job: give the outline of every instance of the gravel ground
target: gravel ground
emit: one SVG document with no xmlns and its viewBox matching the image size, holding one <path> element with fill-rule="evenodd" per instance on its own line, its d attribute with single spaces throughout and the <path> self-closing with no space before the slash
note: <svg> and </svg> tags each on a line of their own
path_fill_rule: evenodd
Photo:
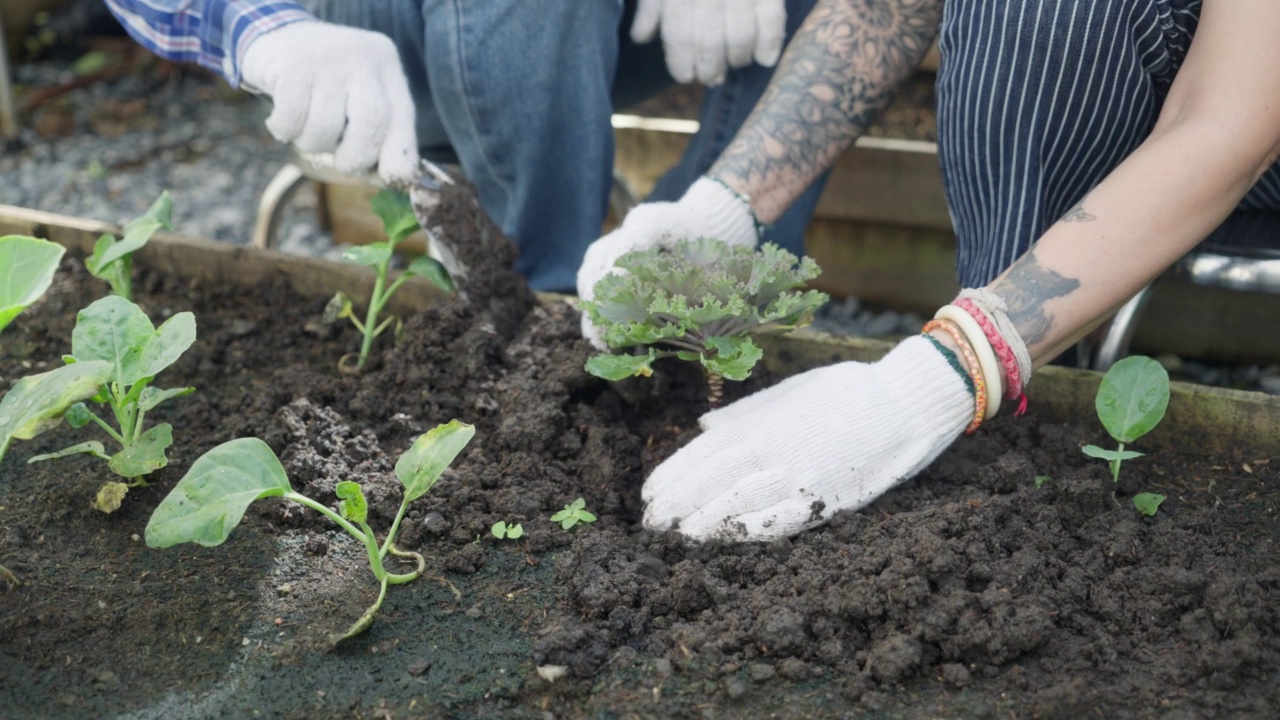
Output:
<svg viewBox="0 0 1280 720">
<path fill-rule="evenodd" d="M 288 149 L 272 139 L 262 125 L 270 106 L 259 98 L 230 90 L 220 79 L 197 69 L 179 68 L 143 55 L 131 71 L 72 91 L 44 103 L 22 120 L 19 140 L 9 143 L 0 162 L 0 203 L 119 223 L 139 214 L 166 188 L 175 196 L 174 225 L 183 234 L 240 244 L 249 243 L 258 199 L 273 175 L 288 159 Z M 851 299 L 828 304 L 815 320 L 816 329 L 835 334 L 878 337 L 915 333 L 923 321 L 919 316 L 869 308 Z M 342 252 L 318 223 L 317 196 L 311 187 L 297 193 L 279 227 L 278 247 L 286 252 L 336 257 Z M 1280 394 L 1280 365 L 1225 367 L 1168 357 L 1161 358 L 1177 377 L 1204 383 Z M 64 63 L 23 63 L 12 68 L 20 107 L 33 91 L 73 81 L 76 76 Z"/>
</svg>

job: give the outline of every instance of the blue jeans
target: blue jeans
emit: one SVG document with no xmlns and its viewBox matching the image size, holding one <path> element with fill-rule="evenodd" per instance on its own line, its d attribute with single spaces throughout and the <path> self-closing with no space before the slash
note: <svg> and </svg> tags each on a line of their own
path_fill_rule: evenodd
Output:
<svg viewBox="0 0 1280 720">
<path fill-rule="evenodd" d="M 396 43 L 417 105 L 417 133 L 424 157 L 446 162 L 457 161 L 475 184 L 484 209 L 521 249 L 517 267 L 535 290 L 575 292 L 577 271 L 588 245 L 599 237 L 606 214 L 614 159 L 613 112 L 673 84 L 666 70 L 660 39 L 638 47 L 628 37 L 634 2 L 618 0 L 411 0 L 303 0 L 306 6 L 324 20 L 384 32 Z M 754 65 L 729 73 L 723 86 L 706 91 L 700 114 L 700 127 L 678 165 L 662 178 L 649 200 L 675 200 L 716 160 L 763 93 L 773 70 Z M 803 233 L 825 180 L 825 175 L 766 234 L 765 239 L 802 254 Z M 791 34 L 817 0 L 787 0 Z"/>
</svg>

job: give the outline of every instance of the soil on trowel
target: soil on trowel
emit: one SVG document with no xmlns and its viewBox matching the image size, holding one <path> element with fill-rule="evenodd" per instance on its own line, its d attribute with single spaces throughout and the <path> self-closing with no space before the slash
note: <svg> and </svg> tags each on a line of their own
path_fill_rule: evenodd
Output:
<svg viewBox="0 0 1280 720">
<path fill-rule="evenodd" d="M 696 370 L 672 365 L 623 393 L 581 370 L 591 348 L 579 338 L 577 313 L 563 302 L 533 303 L 518 281 L 478 309 L 455 299 L 408 317 L 401 340 L 379 339 L 370 368 L 358 377 L 337 372 L 337 360 L 360 342 L 353 329 L 318 324 L 326 299 L 298 297 L 282 286 L 209 287 L 139 269 L 136 298 L 156 322 L 185 309 L 197 314 L 199 340 L 156 384 L 198 388 L 148 415 L 175 427 L 169 463 L 108 516 L 88 505 L 107 468 L 87 455 L 28 465 L 29 457 L 99 436 L 63 426 L 30 442 L 15 442 L 0 466 L 0 560 L 22 583 L 0 596 L 0 716 L 18 718 L 527 718 L 824 717 L 1271 718 L 1280 709 L 1280 568 L 1275 515 L 1280 458 L 1200 455 L 1191 442 L 1127 462 L 1118 489 L 1104 464 L 1081 455 L 1081 445 L 1106 439 L 1095 424 L 1054 425 L 1029 416 L 997 419 L 944 454 L 929 470 L 860 511 L 838 513 L 822 528 L 768 544 L 695 544 L 641 527 L 640 488 L 648 471 L 695 435 L 706 394 Z M 223 546 L 150 549 L 140 540 L 149 514 L 201 453 L 235 437 L 259 436 L 279 455 L 295 489 L 333 507 L 336 482 L 359 480 L 370 499 L 370 526 L 385 531 L 400 504 L 394 462 L 418 434 L 454 417 L 477 426 L 474 440 L 430 492 L 412 505 L 397 543 L 428 558 L 426 576 L 392 588 L 368 632 L 334 647 L 328 638 L 358 618 L 377 593 L 362 547 L 314 512 L 275 498 L 255 503 Z M 76 311 L 107 291 L 70 256 L 45 299 L 6 329 L 0 361 L 2 383 L 51 367 L 67 352 Z M 548 517 L 580 496 L 600 520 L 565 531 Z M 1127 499 L 1140 490 L 1169 495 L 1158 516 L 1142 518 Z M 748 383 L 727 388 L 730 400 L 779 380 L 760 370 Z M 444 224 L 459 233 L 483 231 L 472 207 Z M 497 520 L 523 525 L 524 538 L 498 541 L 488 530 Z"/>
</svg>

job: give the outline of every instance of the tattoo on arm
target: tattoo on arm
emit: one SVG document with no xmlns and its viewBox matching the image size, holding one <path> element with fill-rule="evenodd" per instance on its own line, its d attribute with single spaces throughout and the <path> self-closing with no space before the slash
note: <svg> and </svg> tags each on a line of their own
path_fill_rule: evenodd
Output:
<svg viewBox="0 0 1280 720">
<path fill-rule="evenodd" d="M 1061 219 L 1061 222 L 1071 223 L 1080 222 L 1090 222 L 1096 220 L 1096 217 L 1085 210 L 1084 205 L 1085 198 L 1076 203 Z"/>
<path fill-rule="evenodd" d="M 1044 310 L 1046 302 L 1054 298 L 1065 296 L 1076 290 L 1081 285 L 1077 279 L 1066 277 L 1040 264 L 1033 248 L 1011 266 L 1008 273 L 989 288 L 1006 302 L 1009 319 L 1014 323 L 1024 342 L 1030 347 L 1046 340 L 1056 320 Z"/>
<path fill-rule="evenodd" d="M 758 215 L 778 214 L 815 179 L 851 141 L 863 133 L 890 100 L 901 83 L 913 73 L 936 34 L 942 13 L 943 0 L 821 0 L 792 40 L 768 89 L 729 147 L 711 169 L 709 173 L 753 198 L 768 194 L 768 208 L 755 208 Z"/>
</svg>

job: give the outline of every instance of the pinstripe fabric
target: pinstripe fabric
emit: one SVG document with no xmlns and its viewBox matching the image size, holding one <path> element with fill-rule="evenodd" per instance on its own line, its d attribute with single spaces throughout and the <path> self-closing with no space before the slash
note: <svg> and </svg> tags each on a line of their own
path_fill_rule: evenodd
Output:
<svg viewBox="0 0 1280 720">
<path fill-rule="evenodd" d="M 1041 0 L 1033 3 L 1004 0 L 952 0 L 947 4 L 939 40 L 942 57 L 937 86 L 939 149 L 949 207 L 957 235 L 957 275 L 963 287 L 980 287 L 990 282 L 1140 144 L 1150 132 L 1196 29 L 1201 0 Z M 1259 181 L 1240 205 L 1247 210 L 1280 210 L 1280 167 L 1278 163 Z"/>
</svg>

